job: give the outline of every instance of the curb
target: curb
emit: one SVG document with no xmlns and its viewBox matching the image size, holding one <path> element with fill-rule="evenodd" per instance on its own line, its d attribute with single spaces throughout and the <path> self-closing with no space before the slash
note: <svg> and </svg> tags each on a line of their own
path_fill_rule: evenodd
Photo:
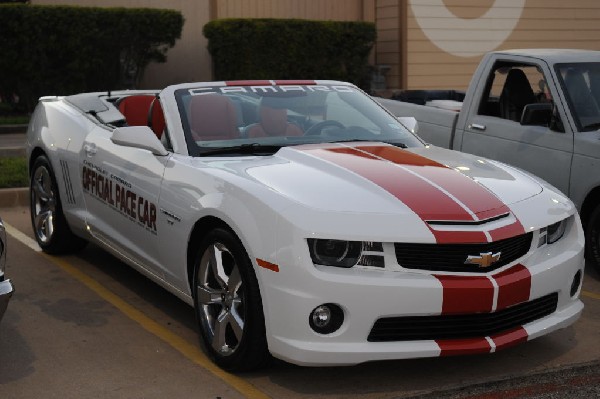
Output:
<svg viewBox="0 0 600 399">
<path fill-rule="evenodd" d="M 17 124 L 13 125 L 0 125 L 0 134 L 26 133 L 28 126 L 27 124 Z"/>
<path fill-rule="evenodd" d="M 26 154 L 26 149 L 23 147 L 4 147 L 0 148 L 0 158 L 8 158 L 25 156 Z"/>
<path fill-rule="evenodd" d="M 0 189 L 0 208 L 21 207 L 29 207 L 29 188 L 10 188 Z"/>
</svg>

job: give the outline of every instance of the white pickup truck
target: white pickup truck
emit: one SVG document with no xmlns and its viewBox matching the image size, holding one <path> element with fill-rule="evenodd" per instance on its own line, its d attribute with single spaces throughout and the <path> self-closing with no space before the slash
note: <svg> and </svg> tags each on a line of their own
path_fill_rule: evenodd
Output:
<svg viewBox="0 0 600 399">
<path fill-rule="evenodd" d="M 529 49 L 492 52 L 483 57 L 461 102 L 461 94 L 453 91 L 404 91 L 397 97 L 404 101 L 377 99 L 380 103 L 397 116 L 415 118 L 418 123 L 418 134 L 427 142 L 437 146 L 463 151 L 516 166 L 544 179 L 569 196 L 577 206 L 585 228 L 587 256 L 599 270 L 600 268 L 600 51 L 546 49 Z"/>
</svg>

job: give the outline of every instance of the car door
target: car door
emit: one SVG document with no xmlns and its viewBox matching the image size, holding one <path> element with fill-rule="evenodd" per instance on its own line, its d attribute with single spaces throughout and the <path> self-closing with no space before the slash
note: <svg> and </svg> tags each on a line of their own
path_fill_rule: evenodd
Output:
<svg viewBox="0 0 600 399">
<path fill-rule="evenodd" d="M 485 87 L 481 90 L 479 98 L 474 98 L 468 111 L 468 116 L 462 126 L 464 136 L 460 150 L 507 163 L 516 166 L 532 173 L 551 183 L 564 193 L 569 195 L 569 180 L 573 150 L 573 132 L 569 129 L 560 129 L 543 126 L 521 125 L 520 121 L 522 110 L 525 104 L 557 104 L 560 120 L 565 120 L 564 107 L 557 92 L 557 87 L 547 66 L 544 62 L 527 58 L 522 61 L 517 60 L 505 61 L 496 59 Z M 508 85 L 511 86 L 514 100 L 510 100 Z M 510 79 L 516 76 L 522 79 Z"/>
<path fill-rule="evenodd" d="M 159 277 L 163 276 L 162 268 L 159 261 L 159 246 L 157 222 L 158 217 L 160 188 L 165 166 L 169 156 L 158 156 L 145 149 L 118 145 L 111 141 L 112 132 L 104 129 L 98 129 L 88 135 L 83 146 L 80 156 L 84 196 L 87 212 L 87 224 L 91 234 L 112 248 Z"/>
</svg>

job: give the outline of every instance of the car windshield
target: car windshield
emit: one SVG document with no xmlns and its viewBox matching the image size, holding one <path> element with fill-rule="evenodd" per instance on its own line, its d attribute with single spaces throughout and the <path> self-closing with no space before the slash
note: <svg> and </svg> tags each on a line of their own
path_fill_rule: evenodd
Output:
<svg viewBox="0 0 600 399">
<path fill-rule="evenodd" d="M 242 153 L 263 154 L 273 153 L 283 146 L 306 144 L 354 141 L 380 141 L 403 147 L 423 146 L 422 142 L 412 134 L 392 116 L 357 88 L 347 85 L 252 85 L 205 87 L 176 90 L 176 97 L 190 154 L 196 156 L 216 154 L 238 154 Z"/>
<path fill-rule="evenodd" d="M 594 62 L 590 63 L 568 63 L 556 65 L 557 74 L 566 93 L 571 110 L 579 131 L 588 131 L 600 129 L 600 63 Z"/>
</svg>

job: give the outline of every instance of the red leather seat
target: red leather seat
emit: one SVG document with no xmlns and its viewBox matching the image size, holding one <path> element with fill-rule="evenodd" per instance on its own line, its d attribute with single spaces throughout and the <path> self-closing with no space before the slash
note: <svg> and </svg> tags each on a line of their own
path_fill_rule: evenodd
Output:
<svg viewBox="0 0 600 399">
<path fill-rule="evenodd" d="M 285 136 L 302 136 L 304 133 L 301 128 L 287 121 L 287 109 L 283 108 L 275 108 L 264 105 L 261 105 L 259 112 L 259 123 L 249 127 L 246 135 L 251 138 L 260 137 Z"/>
<path fill-rule="evenodd" d="M 155 134 L 160 139 L 165 126 L 165 121 L 164 116 L 160 102 L 155 95 L 132 95 L 122 99 L 118 104 L 119 111 L 124 115 L 126 121 L 129 126 L 147 126 L 151 127 Z"/>
<path fill-rule="evenodd" d="M 216 94 L 207 94 L 192 97 L 189 108 L 189 118 L 190 126 L 194 140 L 208 141 L 213 140 L 228 140 L 240 137 L 237 127 L 237 120 L 236 111 L 234 106 L 230 99 L 225 96 Z"/>
<path fill-rule="evenodd" d="M 148 117 L 148 125 L 154 132 L 158 138 L 160 140 L 164 131 L 166 124 L 163 110 L 159 99 L 156 97 L 152 102 L 150 106 Z"/>
</svg>

